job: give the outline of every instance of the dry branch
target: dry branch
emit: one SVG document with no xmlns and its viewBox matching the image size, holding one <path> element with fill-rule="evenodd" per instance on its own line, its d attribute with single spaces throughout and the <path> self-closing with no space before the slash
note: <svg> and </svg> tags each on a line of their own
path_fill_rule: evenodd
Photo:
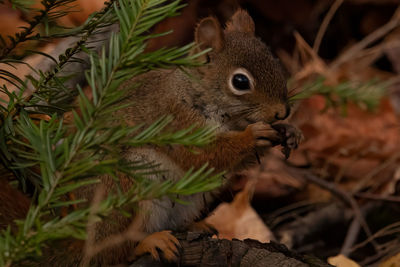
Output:
<svg viewBox="0 0 400 267">
<path fill-rule="evenodd" d="M 333 17 L 336 12 L 342 4 L 345 1 L 343 0 L 336 0 L 330 8 L 328 12 L 322 22 L 317 34 L 314 42 L 313 49 L 314 50 L 317 55 L 324 35 L 327 29 L 329 24 Z"/>
<path fill-rule="evenodd" d="M 364 39 L 352 46 L 343 53 L 330 65 L 330 69 L 335 70 L 341 66 L 345 63 L 352 59 L 372 43 L 384 37 L 390 32 L 396 28 L 400 26 L 400 7 L 398 7 L 394 13 L 390 21 L 385 24 L 365 37 Z"/>
<path fill-rule="evenodd" d="M 309 240 L 316 236 L 320 236 L 327 229 L 333 229 L 337 226 L 335 225 L 346 224 L 351 220 L 352 214 L 351 210 L 344 207 L 342 203 L 337 201 L 309 212 L 306 215 L 300 216 L 295 213 L 296 219 L 282 226 L 276 233 L 279 238 L 279 241 L 292 248 L 301 248 Z"/>
<path fill-rule="evenodd" d="M 308 172 L 303 172 L 303 178 L 325 190 L 327 190 L 335 196 L 341 200 L 352 209 L 354 214 L 354 218 L 362 228 L 367 236 L 370 237 L 373 235 L 362 213 L 358 204 L 355 200 L 352 194 L 338 188 L 335 184 L 321 179 Z M 349 249 L 355 240 L 354 238 L 347 237 L 341 251 L 344 252 L 349 252 Z M 354 222 L 350 227 L 348 234 L 353 235 L 358 234 L 358 232 Z M 378 251 L 378 246 L 373 239 L 370 244 L 373 245 L 375 250 Z M 297 170 L 292 168 L 288 168 L 289 172 L 294 172 Z"/>
</svg>

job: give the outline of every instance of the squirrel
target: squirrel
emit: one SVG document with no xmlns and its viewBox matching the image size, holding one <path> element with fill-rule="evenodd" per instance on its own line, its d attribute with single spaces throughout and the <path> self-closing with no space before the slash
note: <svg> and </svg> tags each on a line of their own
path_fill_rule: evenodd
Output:
<svg viewBox="0 0 400 267">
<path fill-rule="evenodd" d="M 255 36 L 255 24 L 246 10 L 238 9 L 223 28 L 215 17 L 206 17 L 199 22 L 195 30 L 195 41 L 198 50 L 211 49 L 200 58 L 205 61 L 204 65 L 183 70 L 178 68 L 171 70 L 154 70 L 133 78 L 121 86 L 137 85 L 129 94 L 128 101 L 135 104 L 113 114 L 116 120 L 122 119 L 131 124 L 143 123 L 148 126 L 165 114 L 171 114 L 175 119 L 169 126 L 171 130 L 179 130 L 194 125 L 216 127 L 216 138 L 212 143 L 200 148 L 196 148 L 196 153 L 185 147 L 178 145 L 163 147 L 151 146 L 140 148 L 128 148 L 123 152 L 126 159 L 132 161 L 139 160 L 158 164 L 160 170 L 169 170 L 161 175 L 154 174 L 150 178 L 155 180 L 178 179 L 191 167 L 198 168 L 207 163 L 217 171 L 227 171 L 227 181 L 231 174 L 249 166 L 255 159 L 256 151 L 263 151 L 277 144 L 281 144 L 290 149 L 297 147 L 302 135 L 296 128 L 288 124 L 272 124 L 288 117 L 290 112 L 285 73 L 279 62 L 272 54 L 267 46 Z M 191 204 L 186 205 L 174 202 L 168 198 L 141 202 L 130 219 L 116 213 L 95 225 L 96 241 L 105 239 L 112 234 L 123 233 L 134 220 L 139 230 L 149 234 L 139 242 L 125 242 L 117 247 L 106 250 L 93 257 L 91 263 L 100 266 L 121 263 L 133 255 L 140 255 L 148 252 L 155 258 L 159 258 L 158 248 L 166 260 L 175 260 L 179 241 L 168 231 L 182 229 L 191 225 L 199 216 L 201 212 L 213 199 L 213 193 L 200 193 L 181 198 Z M 74 266 L 82 260 L 82 241 L 77 245 L 69 245 L 61 256 L 56 253 L 45 259 L 39 266 Z M 98 185 L 90 185 L 77 191 L 75 197 L 90 199 L 94 197 Z M 116 182 L 109 177 L 101 177 L 101 184 L 111 192 Z M 133 182 L 125 177 L 119 177 L 119 184 L 127 191 Z"/>
</svg>

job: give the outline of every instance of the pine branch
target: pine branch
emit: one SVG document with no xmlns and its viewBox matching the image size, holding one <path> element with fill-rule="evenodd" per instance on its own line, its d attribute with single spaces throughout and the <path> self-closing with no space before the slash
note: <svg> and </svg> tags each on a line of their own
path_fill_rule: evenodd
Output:
<svg viewBox="0 0 400 267">
<path fill-rule="evenodd" d="M 3 47 L 0 51 L 0 60 L 6 59 L 15 48 L 20 44 L 29 40 L 36 40 L 41 38 L 40 34 L 32 35 L 35 28 L 39 25 L 45 20 L 50 19 L 50 20 L 55 17 L 59 17 L 61 15 L 65 15 L 66 13 L 61 11 L 57 11 L 51 12 L 57 8 L 72 2 L 76 0 L 42 0 L 41 2 L 44 7 L 44 10 L 38 10 L 39 14 L 34 17 L 32 21 L 28 21 L 29 26 L 24 28 L 24 30 L 18 33 L 16 33 L 14 37 L 10 37 L 11 43 L 7 46 Z"/>
<path fill-rule="evenodd" d="M 8 0 L 11 4 L 13 8 L 19 9 L 25 12 L 27 12 L 31 9 L 30 7 L 36 2 L 33 0 Z M 4 1 L 0 1 L 1 4 Z"/>
<path fill-rule="evenodd" d="M 100 12 L 95 12 L 85 25 L 74 30 L 73 32 L 79 31 L 82 36 L 78 42 L 72 47 L 67 49 L 64 54 L 58 56 L 59 60 L 53 70 L 41 75 L 41 80 L 34 80 L 37 92 L 34 92 L 40 95 L 40 91 L 47 87 L 48 85 L 62 69 L 75 55 L 83 50 L 85 44 L 95 31 L 110 24 L 110 19 L 106 19 L 110 17 L 110 10 L 115 0 L 110 0 L 107 2 L 105 2 L 105 6 Z M 24 100 L 28 103 L 34 95 L 33 93 Z M 50 102 L 49 98 L 45 101 Z"/>
<path fill-rule="evenodd" d="M 304 85 L 301 92 L 291 97 L 289 101 L 294 101 L 311 97 L 313 95 L 321 95 L 325 97 L 326 101 L 326 105 L 325 109 L 339 107 L 343 115 L 347 115 L 347 106 L 349 102 L 357 105 L 362 108 L 372 112 L 379 105 L 381 98 L 386 94 L 388 83 L 375 80 L 364 82 L 344 81 L 337 85 L 325 85 L 325 77 L 319 77 L 311 82 Z"/>
<path fill-rule="evenodd" d="M 198 128 L 194 125 L 188 128 L 180 130 L 176 132 L 170 133 L 160 133 L 167 125 L 173 121 L 173 117 L 167 116 L 168 117 L 161 118 L 152 124 L 151 126 L 144 130 L 139 134 L 128 140 L 125 144 L 134 147 L 150 144 L 157 145 L 166 145 L 164 144 L 173 145 L 198 146 L 203 146 L 213 141 L 215 136 L 215 128 Z"/>
<path fill-rule="evenodd" d="M 57 111 L 63 113 L 65 109 L 52 105 L 50 102 L 51 97 L 61 95 L 71 96 L 70 90 L 63 85 L 67 79 L 56 76 L 71 59 L 84 48 L 84 45 L 91 36 L 99 29 L 110 24 L 114 21 L 110 15 L 111 3 L 115 0 L 110 0 L 100 12 L 94 13 L 83 26 L 76 29 L 71 30 L 71 34 L 81 30 L 81 39 L 72 47 L 67 49 L 63 54 L 59 56 L 59 60 L 53 70 L 45 73 L 39 72 L 40 77 L 38 80 L 33 78 L 32 76 L 28 77 L 37 90 L 26 97 L 22 97 L 27 84 L 10 73 L 3 72 L 0 77 L 8 81 L 20 89 L 10 93 L 5 85 L 0 90 L 8 96 L 9 102 L 2 100 L 3 104 L 0 105 L 1 113 L 1 122 L 0 120 L 2 141 L 0 143 L 0 148 L 2 152 L 1 157 L 6 166 L 10 166 L 11 162 L 16 162 L 16 157 L 7 151 L 7 143 L 10 137 L 15 135 L 14 126 L 15 119 L 19 116 L 20 112 L 23 110 L 31 114 L 49 114 L 48 112 L 44 113 L 43 110 Z M 14 64 L 27 64 L 34 72 L 38 72 L 22 60 L 18 60 L 6 58 L 0 61 L 0 63 L 8 64 L 14 67 Z M 21 169 L 19 170 L 13 170 L 18 177 L 25 177 L 20 181 L 24 182 L 27 173 Z M 50 56 L 40 52 L 33 52 L 41 54 L 50 58 Z M 10 80 L 13 79 L 17 81 Z"/>
<path fill-rule="evenodd" d="M 40 78 L 36 79 L 31 76 L 28 77 L 36 89 L 36 90 L 24 99 L 24 101 L 20 101 L 20 105 L 29 105 L 32 98 L 39 97 L 46 94 L 46 90 L 48 87 L 50 82 L 57 79 L 56 75 L 60 72 L 67 63 L 71 61 L 73 57 L 84 49 L 85 44 L 95 31 L 110 24 L 110 11 L 112 4 L 115 0 L 110 0 L 100 12 L 95 12 L 87 22 L 83 25 L 56 37 L 64 37 L 79 33 L 82 37 L 76 43 L 73 47 L 69 48 L 62 54 L 58 56 L 59 62 L 51 56 L 39 51 L 29 51 L 32 53 L 40 54 L 49 58 L 55 62 L 56 64 L 52 70 L 45 73 L 40 71 L 36 71 L 33 67 L 28 65 L 34 72 L 39 74 Z M 4 76 L 0 77 L 15 85 L 15 86 L 21 90 L 26 86 L 24 82 L 10 73 L 3 73 L 8 77 L 17 81 L 19 85 Z M 21 60 L 9 59 L 2 59 L 0 63 L 7 64 L 13 66 L 12 64 L 28 64 Z M 59 88 L 58 92 L 63 91 L 63 92 L 67 91 L 60 82 L 55 81 Z M 49 97 L 47 97 L 45 102 L 49 104 L 50 100 Z M 33 103 L 38 102 L 35 99 Z M 14 111 L 14 116 L 17 115 Z"/>
<path fill-rule="evenodd" d="M 116 124 L 111 114 L 127 106 L 123 101 L 131 88 L 127 86 L 121 87 L 122 83 L 131 77 L 157 67 L 184 66 L 198 65 L 193 61 L 196 56 L 185 56 L 193 46 L 174 49 L 165 49 L 150 53 L 143 54 L 146 40 L 156 35 L 145 35 L 153 25 L 168 16 L 175 15 L 180 6 L 178 1 L 168 2 L 164 0 L 122 0 L 112 5 L 112 11 L 118 19 L 121 29 L 120 33 L 112 34 L 109 41 L 108 49 L 104 46 L 99 56 L 89 50 L 91 67 L 86 74 L 87 80 L 92 89 L 93 98 L 89 100 L 79 87 L 79 112 L 73 111 L 73 125 L 66 125 L 56 112 L 50 119 L 36 122 L 29 116 L 29 110 L 12 102 L 22 97 L 8 92 L 11 100 L 3 111 L 17 110 L 19 115 L 15 117 L 15 126 L 10 116 L 6 117 L 0 134 L 7 136 L 11 142 L 0 143 L 14 169 L 21 170 L 30 170 L 38 193 L 36 205 L 32 205 L 26 219 L 19 222 L 17 235 L 13 235 L 9 229 L 0 236 L 0 264 L 8 265 L 39 255 L 44 242 L 71 237 L 85 239 L 85 226 L 88 216 L 88 209 L 81 209 L 74 211 L 64 218 L 54 217 L 49 220 L 46 216 L 52 213 L 57 214 L 57 209 L 61 207 L 84 202 L 84 200 L 63 200 L 62 196 L 83 186 L 92 185 L 100 181 L 95 177 L 102 175 L 117 177 L 122 174 L 133 179 L 133 186 L 125 193 L 117 187 L 116 194 L 109 194 L 108 198 L 102 202 L 96 216 L 105 217 L 113 210 L 123 210 L 126 205 L 135 206 L 141 200 L 159 198 L 166 196 L 174 198 L 178 195 L 187 195 L 212 190 L 221 184 L 221 174 L 214 175 L 214 169 L 207 169 L 206 165 L 196 171 L 190 170 L 177 182 L 167 180 L 161 183 L 146 179 L 148 175 L 159 174 L 167 170 L 160 170 L 152 164 L 140 162 L 126 162 L 121 152 L 123 147 L 153 144 L 160 145 L 166 144 L 203 145 L 213 139 L 213 129 L 197 129 L 193 127 L 173 133 L 162 133 L 171 120 L 170 116 L 162 118 L 143 130 L 141 126 L 128 126 Z"/>
</svg>

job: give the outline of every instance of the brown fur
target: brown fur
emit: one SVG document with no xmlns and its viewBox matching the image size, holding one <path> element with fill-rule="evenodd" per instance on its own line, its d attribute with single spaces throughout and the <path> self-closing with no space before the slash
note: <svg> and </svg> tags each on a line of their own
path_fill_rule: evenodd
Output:
<svg viewBox="0 0 400 267">
<path fill-rule="evenodd" d="M 24 219 L 29 209 L 30 203 L 30 199 L 18 190 L 10 186 L 8 182 L 4 179 L 0 179 L 0 223 L 0 229 L 5 229 L 9 225 L 15 227 L 14 220 L 19 219 Z"/>
<path fill-rule="evenodd" d="M 196 148 L 197 154 L 182 146 L 130 148 L 124 152 L 127 160 L 137 161 L 154 162 L 159 164 L 159 170 L 168 170 L 162 175 L 153 175 L 148 178 L 158 181 L 166 179 L 177 180 L 191 167 L 199 167 L 207 162 L 218 171 L 226 170 L 230 172 L 227 177 L 234 171 L 248 166 L 248 160 L 253 156 L 255 149 L 265 149 L 271 146 L 271 142 L 278 133 L 269 125 L 279 117 L 284 117 L 288 114 L 286 80 L 280 65 L 265 45 L 254 36 L 254 23 L 246 11 L 238 10 L 224 30 L 214 18 L 205 18 L 199 23 L 195 32 L 196 42 L 204 48 L 212 48 L 205 58 L 210 60 L 206 65 L 196 68 L 152 71 L 135 78 L 122 85 L 128 87 L 134 84 L 139 84 L 131 93 L 128 100 L 134 105 L 113 114 L 116 120 L 131 124 L 144 123 L 148 126 L 161 116 L 172 114 L 175 119 L 168 130 L 179 130 L 195 124 L 199 126 L 217 126 L 216 141 L 203 148 Z M 176 230 L 190 226 L 212 199 L 212 193 L 201 193 L 181 198 L 190 205 L 175 203 L 167 198 L 141 202 L 139 212 L 128 219 L 116 213 L 106 220 L 96 225 L 96 240 L 101 240 L 112 234 L 124 232 L 133 219 L 140 222 L 140 230 L 149 233 L 165 230 Z M 93 261 L 94 265 L 101 266 L 123 262 L 133 254 L 133 242 L 127 242 L 119 247 L 99 254 Z M 251 74 L 254 87 L 250 93 L 236 95 L 229 87 L 229 78 L 239 67 Z M 52 256 L 50 265 L 65 266 L 79 262 L 82 256 L 80 246 L 74 246 L 72 250 L 64 250 L 64 256 Z M 155 251 L 153 246 L 161 246 L 159 242 L 154 242 L 154 236 L 163 236 L 164 244 L 171 253 L 173 242 L 164 235 L 152 235 L 151 244 L 139 245 L 141 253 Z M 97 186 L 89 186 L 76 192 L 76 198 L 93 198 Z M 103 185 L 111 191 L 115 188 L 113 179 L 102 176 Z M 121 176 L 120 184 L 126 190 L 131 186 L 131 182 Z"/>
<path fill-rule="evenodd" d="M 152 71 L 135 78 L 123 86 L 131 86 L 134 82 L 140 85 L 132 90 L 128 100 L 134 105 L 114 114 L 116 120 L 124 120 L 130 124 L 144 123 L 148 126 L 161 116 L 168 114 L 174 115 L 174 122 L 169 126 L 171 131 L 182 129 L 195 124 L 199 126 L 218 126 L 218 132 L 215 142 L 203 148 L 197 148 L 199 153 L 194 153 L 182 146 L 131 148 L 125 151 L 127 160 L 139 160 L 158 163 L 160 170 L 169 170 L 162 175 L 153 175 L 149 179 L 160 180 L 167 179 L 178 180 L 190 167 L 199 167 L 207 162 L 218 171 L 227 170 L 232 171 L 245 167 L 248 158 L 253 156 L 255 149 L 268 147 L 268 142 L 260 143 L 259 138 L 263 137 L 272 139 L 277 135 L 268 124 L 275 121 L 276 113 L 282 117 L 287 111 L 287 101 L 286 80 L 280 65 L 263 43 L 254 36 L 254 23 L 245 11 L 239 10 L 228 24 L 228 28 L 225 31 L 213 17 L 205 18 L 199 23 L 195 32 L 196 42 L 203 45 L 202 49 L 210 47 L 214 49 L 206 55 L 211 61 L 207 64 L 198 68 L 167 70 Z M 135 218 L 141 221 L 141 230 L 150 233 L 165 230 L 178 230 L 189 226 L 212 199 L 211 193 L 181 197 L 192 204 L 186 205 L 174 203 L 168 198 L 142 202 Z M 239 96 L 233 95 L 228 86 L 228 78 L 231 72 L 238 67 L 247 69 L 255 79 L 254 93 Z M 97 228 L 98 236 L 108 236 L 110 232 L 121 231 L 129 225 L 130 220 L 123 220 L 123 216 L 115 216 L 112 220 L 114 224 L 107 222 L 100 223 Z M 127 251 L 122 249 L 112 254 L 122 260 L 130 256 Z M 100 264 L 118 263 L 113 259 L 100 258 Z M 154 247 L 140 244 L 139 248 L 148 247 L 148 251 L 152 253 Z M 245 110 L 251 110 L 250 114 L 245 114 Z M 256 124 L 261 121 L 265 124 Z"/>
<path fill-rule="evenodd" d="M 255 30 L 255 26 L 253 21 L 246 11 L 242 10 L 238 10 L 233 16 L 231 20 L 227 23 L 226 30 L 227 31 L 234 31 L 246 33 L 254 34 Z"/>
<path fill-rule="evenodd" d="M 219 23 L 216 18 L 210 17 L 204 19 L 197 25 L 195 33 L 195 39 L 196 43 L 200 44 L 200 48 L 204 49 L 206 48 L 213 47 L 216 52 L 220 51 L 223 47 L 223 33 Z"/>
</svg>

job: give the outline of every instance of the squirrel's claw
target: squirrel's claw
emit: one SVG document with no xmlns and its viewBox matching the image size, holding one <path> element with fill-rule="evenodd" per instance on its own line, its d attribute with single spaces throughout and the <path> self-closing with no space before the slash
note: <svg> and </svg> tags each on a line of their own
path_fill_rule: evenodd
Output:
<svg viewBox="0 0 400 267">
<path fill-rule="evenodd" d="M 301 141 L 302 141 L 304 137 L 301 131 L 297 128 L 291 125 L 287 124 L 275 124 L 271 126 L 279 133 L 281 139 L 279 143 L 283 146 L 282 153 L 285 155 L 286 159 L 288 158 L 292 149 L 296 149 Z"/>
<path fill-rule="evenodd" d="M 163 258 L 170 262 L 177 261 L 178 247 L 180 247 L 179 241 L 171 234 L 171 231 L 162 231 L 160 232 L 156 232 L 151 234 L 139 242 L 139 244 L 135 247 L 134 252 L 134 256 L 135 258 L 149 252 L 151 256 L 156 260 L 160 260 L 158 249 L 163 253 Z"/>
</svg>

